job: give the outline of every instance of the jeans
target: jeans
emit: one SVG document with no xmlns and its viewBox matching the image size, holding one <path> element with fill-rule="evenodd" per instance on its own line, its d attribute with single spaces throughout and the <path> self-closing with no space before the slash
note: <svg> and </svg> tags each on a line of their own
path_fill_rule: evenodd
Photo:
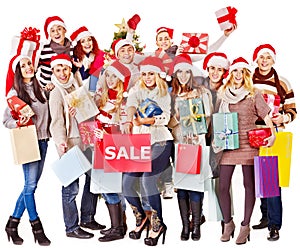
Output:
<svg viewBox="0 0 300 248">
<path fill-rule="evenodd" d="M 152 172 L 145 172 L 123 173 L 123 192 L 126 199 L 131 205 L 136 206 L 139 213 L 144 213 L 143 207 L 142 205 L 138 187 L 137 186 L 141 183 L 144 190 L 144 195 L 147 199 L 152 209 L 157 212 L 158 217 L 162 222 L 162 209 L 161 202 L 160 193 L 157 186 L 157 181 L 161 174 L 169 165 L 169 159 L 171 152 L 172 141 L 163 142 L 155 143 L 151 146 L 152 158 Z"/>
<path fill-rule="evenodd" d="M 38 142 L 40 153 L 41 158 L 40 160 L 28 163 L 22 165 L 23 169 L 25 184 L 24 182 L 24 187 L 16 203 L 14 211 L 12 216 L 15 218 L 21 218 L 26 208 L 28 213 L 30 221 L 35 221 L 38 217 L 38 212 L 37 214 L 35 199 L 34 194 L 37 187 L 38 182 L 42 174 L 43 169 L 48 146 L 48 142 L 39 140 Z"/>
<path fill-rule="evenodd" d="M 202 202 L 204 197 L 204 192 L 200 192 L 188 190 L 181 189 L 177 189 L 177 198 L 180 199 L 189 199 L 189 201 L 198 202 Z"/>
</svg>

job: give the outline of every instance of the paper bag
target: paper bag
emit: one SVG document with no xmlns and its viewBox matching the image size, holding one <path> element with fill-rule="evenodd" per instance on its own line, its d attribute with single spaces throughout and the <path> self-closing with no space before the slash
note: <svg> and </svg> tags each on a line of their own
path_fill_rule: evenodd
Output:
<svg viewBox="0 0 300 248">
<path fill-rule="evenodd" d="M 200 145 L 184 144 L 178 144 L 178 149 L 176 163 L 176 172 L 184 173 L 189 174 L 200 174 L 201 158 L 201 152 L 202 150 Z"/>
</svg>

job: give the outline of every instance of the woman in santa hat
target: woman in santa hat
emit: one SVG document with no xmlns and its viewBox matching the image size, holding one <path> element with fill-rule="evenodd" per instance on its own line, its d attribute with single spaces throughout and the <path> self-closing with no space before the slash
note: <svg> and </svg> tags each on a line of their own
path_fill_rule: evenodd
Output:
<svg viewBox="0 0 300 248">
<path fill-rule="evenodd" d="M 152 214 L 151 218 L 152 230 L 149 235 L 144 240 L 145 244 L 151 246 L 157 245 L 158 240 L 162 234 L 164 243 L 167 228 L 163 221 L 161 200 L 160 196 L 160 192 L 157 185 L 157 180 L 162 172 L 168 167 L 173 137 L 166 126 L 170 120 L 171 99 L 168 90 L 168 86 L 162 77 L 165 77 L 164 67 L 161 60 L 156 57 L 148 56 L 139 64 L 140 72 L 140 81 L 136 84 L 136 89 L 132 89 L 129 93 L 127 104 L 127 122 L 124 129 L 126 133 L 151 133 L 152 168 L 151 172 L 123 173 L 123 192 L 126 199 L 132 208 L 136 218 L 136 228 L 128 234 L 131 239 L 139 239 L 143 230 L 149 227 L 149 221 L 143 208 L 139 193 L 135 188 L 136 183 L 142 182 L 142 185 L 145 192 L 145 196 L 152 209 Z M 143 118 L 137 114 L 136 119 L 134 117 L 140 104 L 148 98 L 155 101 L 162 111 L 162 114 L 151 117 Z"/>
<path fill-rule="evenodd" d="M 31 107 L 34 113 L 34 117 L 30 118 L 20 115 L 7 107 L 5 111 L 3 120 L 3 124 L 10 129 L 33 124 L 35 125 L 37 130 L 38 142 L 41 158 L 40 160 L 23 164 L 23 170 L 25 182 L 24 187 L 16 203 L 15 209 L 12 215 L 10 216 L 5 228 L 7 234 L 8 240 L 12 239 L 12 242 L 17 245 L 21 245 L 23 243 L 23 239 L 18 234 L 18 226 L 21 218 L 26 208 L 28 214 L 34 236 L 34 240 L 43 246 L 50 245 L 51 241 L 46 236 L 44 232 L 43 227 L 37 212 L 34 194 L 43 171 L 45 159 L 47 153 L 48 143 L 50 137 L 49 126 L 50 119 L 48 101 L 35 76 L 33 63 L 30 57 L 23 55 L 17 55 L 12 58 L 9 69 L 13 76 L 13 81 L 9 88 L 8 97 L 17 96 Z"/>
<path fill-rule="evenodd" d="M 240 232 L 236 240 L 236 244 L 243 244 L 250 240 L 250 229 L 249 225 L 255 203 L 254 170 L 254 156 L 258 156 L 259 150 L 250 146 L 248 139 L 247 132 L 252 129 L 256 128 L 255 122 L 259 118 L 263 119 L 267 126 L 271 128 L 272 135 L 265 139 L 266 145 L 268 147 L 272 146 L 275 140 L 275 131 L 269 114 L 270 108 L 266 103 L 260 91 L 254 88 L 251 76 L 251 69 L 247 61 L 243 58 L 239 57 L 232 62 L 226 82 L 219 90 L 218 94 L 220 102 L 218 112 L 223 113 L 236 112 L 238 117 L 238 126 L 239 148 L 231 150 L 223 150 L 222 157 L 220 161 L 219 190 L 219 199 L 224 221 L 224 230 L 221 237 L 221 241 L 226 242 L 230 240 L 230 236 L 234 237 L 235 225 L 232 217 L 230 187 L 233 173 L 237 164 L 242 165 L 243 181 L 245 192 L 244 218 L 241 223 Z M 222 148 L 216 146 L 214 140 L 211 144 L 216 151 L 222 150 Z"/>
<path fill-rule="evenodd" d="M 89 89 L 91 92 L 95 92 L 98 79 L 100 74 L 103 69 L 104 61 L 104 57 L 105 53 L 99 48 L 97 41 L 91 32 L 84 26 L 82 26 L 72 33 L 70 37 L 74 46 L 73 53 L 74 57 L 72 61 L 78 70 L 80 76 L 82 81 L 89 80 Z"/>
</svg>

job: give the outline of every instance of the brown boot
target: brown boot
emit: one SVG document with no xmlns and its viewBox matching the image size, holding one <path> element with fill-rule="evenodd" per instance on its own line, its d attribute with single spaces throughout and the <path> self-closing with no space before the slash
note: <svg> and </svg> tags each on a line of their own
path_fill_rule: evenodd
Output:
<svg viewBox="0 0 300 248">
<path fill-rule="evenodd" d="M 226 242 L 230 240 L 230 236 L 234 237 L 235 224 L 234 223 L 232 219 L 230 222 L 226 223 L 224 223 L 224 231 L 220 239 L 222 242 Z"/>
<path fill-rule="evenodd" d="M 18 235 L 18 226 L 20 222 L 20 220 L 19 218 L 15 218 L 11 216 L 10 216 L 5 228 L 6 233 L 7 233 L 8 240 L 9 242 L 11 238 L 12 240 L 12 242 L 16 245 L 21 245 L 23 243 L 23 239 Z"/>
<path fill-rule="evenodd" d="M 249 242 L 250 240 L 250 229 L 249 224 L 245 226 L 241 225 L 240 232 L 236 240 L 236 244 L 245 244 L 247 242 L 247 238 Z"/>
<path fill-rule="evenodd" d="M 30 222 L 32 227 L 32 231 L 34 236 L 34 240 L 35 242 L 38 241 L 39 245 L 44 246 L 48 246 L 52 243 L 51 242 L 47 237 L 44 232 L 42 224 L 39 218 L 35 219 L 37 220 L 31 221 Z"/>
</svg>

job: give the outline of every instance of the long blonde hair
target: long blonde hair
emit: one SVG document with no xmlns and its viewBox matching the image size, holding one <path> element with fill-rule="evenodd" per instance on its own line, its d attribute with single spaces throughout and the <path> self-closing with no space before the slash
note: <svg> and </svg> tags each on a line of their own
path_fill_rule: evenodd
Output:
<svg viewBox="0 0 300 248">
<path fill-rule="evenodd" d="M 155 73 L 155 78 L 156 84 L 158 88 L 159 92 L 159 96 L 161 97 L 167 95 L 168 93 L 168 86 L 165 80 L 161 78 L 157 72 L 153 72 Z M 146 89 L 147 88 L 145 83 L 143 79 L 142 80 L 142 76 L 140 76 L 140 86 L 142 89 Z"/>
</svg>

